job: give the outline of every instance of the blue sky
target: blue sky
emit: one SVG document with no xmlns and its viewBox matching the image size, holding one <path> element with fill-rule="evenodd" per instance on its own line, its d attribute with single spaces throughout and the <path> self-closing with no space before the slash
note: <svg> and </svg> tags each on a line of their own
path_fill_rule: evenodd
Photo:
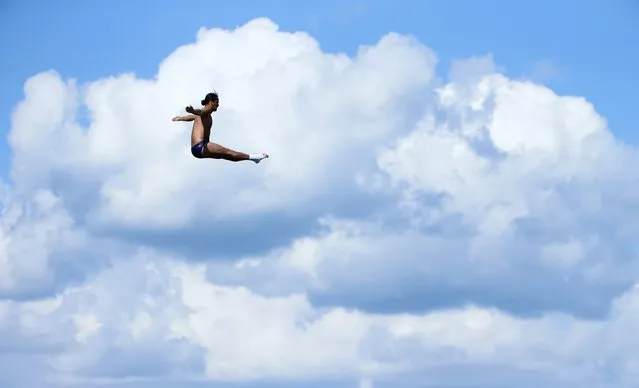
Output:
<svg viewBox="0 0 639 388">
<path fill-rule="evenodd" d="M 495 61 L 511 76 L 538 74 L 534 67 L 539 63 L 551 63 L 558 72 L 555 77 L 544 77 L 543 81 L 560 93 L 582 95 L 595 103 L 598 110 L 609 120 L 612 130 L 622 139 L 635 142 L 639 135 L 634 129 L 639 118 L 634 98 L 639 79 L 639 52 L 631 47 L 639 40 L 639 5 L 631 0 L 604 1 L 596 0 L 577 0 L 518 2 L 453 0 L 412 3 L 383 0 L 363 1 L 328 0 L 320 2 L 242 0 L 230 2 L 173 1 L 91 2 L 73 0 L 60 3 L 38 0 L 31 2 L 4 2 L 0 14 L 0 46 L 5 55 L 0 81 L 3 86 L 0 101 L 1 126 L 3 135 L 9 130 L 11 109 L 22 96 L 22 87 L 26 78 L 44 70 L 55 69 L 65 77 L 74 77 L 82 82 L 113 74 L 132 71 L 142 77 L 152 76 L 161 60 L 179 45 L 191 42 L 200 26 L 234 27 L 256 17 L 268 16 L 286 30 L 302 29 L 310 32 L 326 50 L 353 53 L 358 45 L 372 43 L 389 31 L 412 34 L 436 51 L 442 61 L 443 71 L 450 59 L 493 53 Z M 0 142 L 0 175 L 6 178 L 9 158 L 5 139 Z"/>
</svg>

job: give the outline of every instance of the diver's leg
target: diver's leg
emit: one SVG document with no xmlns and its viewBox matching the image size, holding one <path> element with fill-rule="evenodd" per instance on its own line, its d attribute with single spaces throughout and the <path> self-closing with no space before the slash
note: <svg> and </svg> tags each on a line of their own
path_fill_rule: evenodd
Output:
<svg viewBox="0 0 639 388">
<path fill-rule="evenodd" d="M 206 147 L 202 151 L 202 157 L 206 158 L 221 159 L 236 162 L 240 161 L 251 160 L 258 164 L 262 159 L 270 157 L 266 154 L 261 153 L 255 154 L 248 154 L 230 149 L 222 146 L 212 142 L 210 142 L 206 144 Z"/>
</svg>

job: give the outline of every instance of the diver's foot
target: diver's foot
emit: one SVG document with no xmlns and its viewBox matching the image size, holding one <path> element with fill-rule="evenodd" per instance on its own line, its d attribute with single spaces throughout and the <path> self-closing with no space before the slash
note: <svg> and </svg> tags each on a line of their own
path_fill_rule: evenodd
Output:
<svg viewBox="0 0 639 388">
<path fill-rule="evenodd" d="M 260 162 L 262 160 L 266 158 L 269 158 L 269 155 L 265 153 L 258 153 L 256 154 L 250 154 L 249 156 L 249 160 L 251 160 L 255 162 L 256 164 Z"/>
</svg>

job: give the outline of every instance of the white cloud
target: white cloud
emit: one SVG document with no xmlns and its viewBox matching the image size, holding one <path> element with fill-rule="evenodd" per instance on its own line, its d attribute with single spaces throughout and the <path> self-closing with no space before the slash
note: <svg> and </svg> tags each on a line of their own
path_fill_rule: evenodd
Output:
<svg viewBox="0 0 639 388">
<path fill-rule="evenodd" d="M 5 303 L 2 307 L 14 309 L 1 322 L 6 326 L 6 319 L 14 319 L 14 329 L 24 336 L 44 335 L 65 346 L 50 361 L 56 370 L 78 375 L 86 382 L 98 378 L 189 378 L 192 373 L 201 373 L 209 378 L 220 381 L 326 378 L 356 378 L 364 375 L 369 382 L 399 373 L 435 371 L 442 366 L 457 365 L 467 368 L 482 365 L 504 365 L 555 377 L 558 385 L 562 379 L 580 381 L 597 379 L 604 368 L 616 368 L 622 378 L 633 376 L 634 348 L 620 335 L 636 317 L 637 290 L 632 290 L 616 301 L 615 309 L 608 322 L 589 322 L 555 314 L 529 319 L 513 317 L 493 309 L 470 307 L 444 310 L 420 315 L 402 314 L 383 316 L 336 308 L 321 310 L 313 307 L 302 294 L 270 299 L 258 296 L 244 288 L 221 287 L 205 281 L 203 267 L 177 263 L 151 252 L 141 252 L 114 268 L 103 272 L 89 285 L 69 288 L 61 296 L 41 302 L 26 302 L 18 306 Z"/>
<path fill-rule="evenodd" d="M 636 255 L 629 237 L 638 229 L 634 217 L 623 217 L 623 209 L 637 207 L 637 199 L 619 193 L 635 191 L 635 175 L 624 171 L 638 159 L 635 151 L 615 143 L 604 126 L 605 122 L 585 100 L 558 96 L 543 87 L 488 74 L 461 85 L 452 83 L 439 88 L 439 101 L 432 111 L 444 111 L 451 118 L 442 120 L 429 113 L 409 132 L 379 154 L 378 161 L 382 178 L 375 181 L 376 187 L 397 188 L 401 216 L 384 214 L 373 223 L 333 222 L 322 236 L 299 238 L 284 251 L 277 251 L 259 265 L 215 272 L 214 280 L 231 284 L 247 281 L 259 292 L 285 292 L 290 289 L 312 291 L 322 302 L 366 306 L 375 310 L 427 309 L 470 301 L 518 312 L 566 311 L 582 316 L 601 316 L 607 309 L 611 299 L 635 282 Z M 397 217 L 410 219 L 398 227 Z M 503 117 L 520 117 L 522 124 Z"/>
<path fill-rule="evenodd" d="M 65 209 L 61 199 L 48 190 L 38 190 L 29 197 L 14 200 L 6 198 L 0 221 L 0 294 L 27 294 L 49 290 L 55 281 L 52 266 L 63 264 L 70 260 L 82 260 L 83 258 L 75 255 L 78 250 L 85 247 L 87 237 L 84 232 L 75 228 L 73 217 Z"/>
<path fill-rule="evenodd" d="M 46 120 L 46 133 L 56 138 L 47 158 L 54 160 L 59 152 L 66 156 L 32 178 L 43 182 L 54 171 L 85 179 L 83 172 L 101 176 L 100 201 L 92 212 L 97 221 L 136 226 L 180 228 L 201 217 L 220 220 L 261 211 L 277 211 L 306 204 L 337 191 L 351 179 L 353 172 L 373 162 L 370 149 L 393 133 L 397 122 L 393 109 L 414 93 L 423 92 L 433 79 L 435 56 L 414 40 L 393 34 L 386 36 L 375 46 L 362 50 L 357 59 L 323 54 L 314 40 L 305 34 L 281 34 L 270 21 L 258 19 L 232 33 L 218 30 L 200 31 L 197 44 L 180 48 L 162 63 L 155 80 L 139 80 L 128 74 L 94 82 L 85 87 L 84 99 L 92 119 L 90 127 L 82 132 L 73 121 L 73 104 L 79 94 L 72 81 L 66 84 L 54 73 L 39 74 L 27 83 L 25 99 L 16 110 L 11 138 L 15 151 L 21 151 L 14 164 L 14 172 L 32 176 L 32 159 L 21 160 L 42 130 L 41 121 Z M 221 109 L 214 128 L 214 139 L 226 146 L 251 152 L 269 152 L 273 158 L 257 167 L 251 164 L 226 164 L 202 162 L 188 157 L 188 125 L 172 123 L 170 118 L 214 88 L 221 93 Z M 236 39 L 244 40 L 243 47 L 236 46 Z M 236 58 L 231 61 L 218 61 L 221 57 Z"/>
<path fill-rule="evenodd" d="M 501 76 L 489 56 L 455 63 L 448 81 L 436 79 L 436 55 L 412 38 L 390 34 L 352 58 L 324 53 L 310 35 L 280 32 L 269 20 L 257 19 L 233 31 L 201 30 L 195 43 L 179 48 L 161 63 L 156 78 L 147 81 L 126 73 L 80 86 L 52 71 L 36 75 L 25 83 L 25 98 L 15 108 L 9 140 L 14 152 L 11 188 L 0 187 L 0 287 L 6 299 L 0 304 L 0 367 L 10 371 L 0 382 L 8 386 L 37 385 L 36 374 L 53 386 L 61 381 L 128 383 L 239 381 L 254 384 L 340 381 L 364 387 L 417 386 L 416 381 L 434 384 L 529 384 L 582 387 L 597 382 L 628 386 L 636 376 L 637 345 L 631 340 L 632 322 L 637 319 L 636 253 L 630 242 L 638 228 L 632 211 L 637 205 L 636 175 L 627 167 L 637 163 L 636 149 L 617 142 L 594 107 L 582 98 L 557 95 L 545 87 Z M 272 157 L 260 164 L 196 160 L 189 156 L 188 127 L 169 120 L 213 88 L 222 95 L 212 137 L 224 145 L 250 152 L 267 151 Z M 241 243 L 246 252 L 264 236 L 281 237 L 291 219 L 301 226 L 290 241 L 242 255 L 242 260 L 193 263 L 195 255 L 207 257 L 238 242 L 220 240 L 223 230 L 265 225 L 264 235 L 253 229 Z M 170 250 L 167 236 L 181 238 L 194 254 Z M 84 129 L 75 119 L 82 103 L 90 110 L 90 125 Z M 33 146 L 42 142 L 49 146 L 35 153 Z M 321 230 L 307 226 L 317 219 Z"/>
</svg>

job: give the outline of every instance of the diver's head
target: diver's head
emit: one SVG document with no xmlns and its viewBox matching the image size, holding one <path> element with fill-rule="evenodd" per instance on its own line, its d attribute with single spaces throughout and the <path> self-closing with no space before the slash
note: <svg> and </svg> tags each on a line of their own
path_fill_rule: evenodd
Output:
<svg viewBox="0 0 639 388">
<path fill-rule="evenodd" d="M 205 97 L 201 102 L 201 104 L 206 108 L 210 108 L 212 111 L 216 111 L 219 105 L 219 98 L 217 93 L 211 92 L 213 93 L 208 93 Z"/>
</svg>

